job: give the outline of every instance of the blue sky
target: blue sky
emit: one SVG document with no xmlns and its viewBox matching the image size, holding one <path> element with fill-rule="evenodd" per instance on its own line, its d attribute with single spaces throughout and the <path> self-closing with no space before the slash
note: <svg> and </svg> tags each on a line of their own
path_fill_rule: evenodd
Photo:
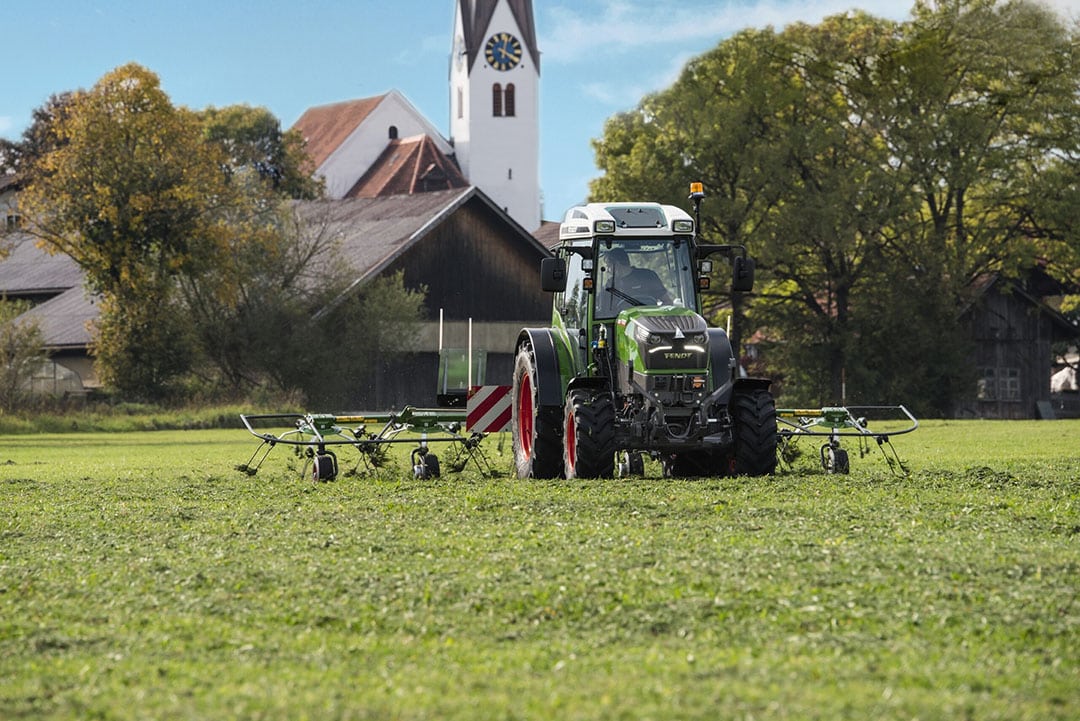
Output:
<svg viewBox="0 0 1080 721">
<path fill-rule="evenodd" d="M 310 106 L 376 95 L 397 88 L 446 135 L 449 117 L 448 69 L 454 0 L 45 0 L 3 0 L 1 57 L 7 80 L 0 94 L 0 136 L 15 140 L 30 122 L 31 112 L 55 93 L 92 86 L 107 71 L 134 61 L 154 71 L 174 103 L 197 109 L 241 103 L 269 108 L 287 128 Z M 605 118 L 636 106 L 643 95 L 671 85 L 684 63 L 744 27 L 784 26 L 793 21 L 812 21 L 857 7 L 880 17 L 906 19 L 913 2 L 900 0 L 535 0 L 534 8 L 541 55 L 541 177 L 545 219 L 560 219 L 566 208 L 586 198 L 588 181 L 598 175 L 590 141 L 601 136 Z M 1047 0 L 1068 18 L 1080 18 L 1080 0 Z"/>
</svg>

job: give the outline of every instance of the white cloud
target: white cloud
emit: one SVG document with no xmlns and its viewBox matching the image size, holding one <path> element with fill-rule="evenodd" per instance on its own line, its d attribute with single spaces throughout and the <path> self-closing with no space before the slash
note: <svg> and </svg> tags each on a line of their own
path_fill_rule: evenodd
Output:
<svg viewBox="0 0 1080 721">
<path fill-rule="evenodd" d="M 1066 21 L 1080 21 L 1080 0 L 1038 0 L 1044 5 L 1054 10 Z"/>
<path fill-rule="evenodd" d="M 14 125 L 12 118 L 5 116 L 0 116 L 0 135 L 7 133 Z"/>
</svg>

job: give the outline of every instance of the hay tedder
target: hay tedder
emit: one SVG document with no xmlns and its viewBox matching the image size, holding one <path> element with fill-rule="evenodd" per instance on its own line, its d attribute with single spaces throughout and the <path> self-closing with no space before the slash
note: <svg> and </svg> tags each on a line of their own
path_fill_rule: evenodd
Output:
<svg viewBox="0 0 1080 721">
<path fill-rule="evenodd" d="M 492 468 L 480 445 L 486 434 L 478 431 L 465 431 L 466 411 L 444 408 L 429 409 L 407 406 L 400 411 L 351 415 L 288 413 L 262 414 L 241 414 L 241 420 L 248 431 L 262 441 L 246 464 L 237 465 L 238 470 L 254 476 L 272 449 L 279 445 L 291 447 L 298 458 L 303 459 L 302 476 L 318 482 L 335 480 L 341 471 L 337 452 L 350 449 L 356 452 L 356 463 L 344 473 L 354 475 L 362 470 L 372 472 L 386 463 L 389 446 L 393 444 L 415 444 L 410 455 L 413 474 L 417 479 L 438 478 L 442 470 L 438 456 L 431 449 L 431 444 L 446 443 L 451 454 L 445 462 L 448 469 L 458 473 L 472 462 L 482 474 L 492 475 Z"/>
<path fill-rule="evenodd" d="M 827 407 L 819 409 L 776 409 L 779 439 L 778 456 L 781 461 L 789 464 L 796 454 L 796 445 L 800 438 L 810 436 L 828 439 L 820 446 L 819 453 L 822 469 L 827 473 L 847 473 L 851 470 L 849 452 L 841 446 L 841 437 L 855 437 L 861 458 L 871 453 L 870 440 L 875 441 L 890 469 L 906 474 L 907 470 L 890 441 L 890 437 L 913 432 L 918 426 L 918 421 L 904 405 L 892 406 L 867 406 Z M 869 430 L 869 416 L 875 416 L 878 422 L 887 422 L 896 429 L 881 431 Z"/>
</svg>

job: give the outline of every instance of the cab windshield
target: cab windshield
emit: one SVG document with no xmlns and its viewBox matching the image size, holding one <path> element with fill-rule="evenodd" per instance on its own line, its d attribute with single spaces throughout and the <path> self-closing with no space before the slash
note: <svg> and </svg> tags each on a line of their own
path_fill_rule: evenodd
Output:
<svg viewBox="0 0 1080 721">
<path fill-rule="evenodd" d="M 605 241 L 600 243 L 596 274 L 595 318 L 613 318 L 624 309 L 640 306 L 673 305 L 693 308 L 694 275 L 689 243 L 685 241 L 675 244 L 670 237 L 656 240 L 636 238 L 632 240 L 615 240 L 609 249 Z"/>
</svg>

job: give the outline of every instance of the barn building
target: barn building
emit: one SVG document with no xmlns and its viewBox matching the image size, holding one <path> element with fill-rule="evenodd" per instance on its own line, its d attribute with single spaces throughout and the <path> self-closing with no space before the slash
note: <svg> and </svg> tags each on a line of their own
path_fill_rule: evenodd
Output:
<svg viewBox="0 0 1080 721">
<path fill-rule="evenodd" d="M 1053 344 L 1076 341 L 1078 329 L 1022 283 L 1009 282 L 998 274 L 989 274 L 977 282 L 975 299 L 961 316 L 961 325 L 969 331 L 974 350 L 973 364 L 977 374 L 977 385 L 974 395 L 962 403 L 956 412 L 956 416 L 994 419 L 1028 419 L 1073 416 L 1076 410 L 1068 395 L 1053 394 L 1050 379 L 1054 371 Z M 1027 281 L 1027 286 L 1038 285 L 1037 272 Z"/>
</svg>

